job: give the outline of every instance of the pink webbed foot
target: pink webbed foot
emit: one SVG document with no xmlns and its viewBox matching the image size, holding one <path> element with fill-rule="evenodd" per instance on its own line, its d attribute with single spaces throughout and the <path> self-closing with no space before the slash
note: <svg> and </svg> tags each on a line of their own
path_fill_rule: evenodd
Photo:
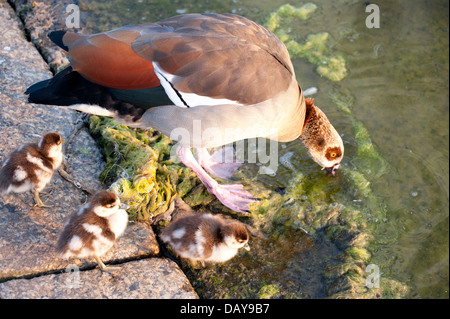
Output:
<svg viewBox="0 0 450 319">
<path fill-rule="evenodd" d="M 229 208 L 235 211 L 243 213 L 250 213 L 249 206 L 250 202 L 251 203 L 257 202 L 257 199 L 254 198 L 251 193 L 245 190 L 242 184 L 219 184 L 216 182 L 206 186 L 209 192 L 215 195 L 218 200 L 224 205 Z"/>
<path fill-rule="evenodd" d="M 244 190 L 243 185 L 239 184 L 231 184 L 221 185 L 210 176 L 208 174 L 197 161 L 189 148 L 179 147 L 177 151 L 177 155 L 183 164 L 192 169 L 205 186 L 209 192 L 215 195 L 219 201 L 227 207 L 235 211 L 243 213 L 249 213 L 249 204 L 257 201 L 248 191 Z"/>
<path fill-rule="evenodd" d="M 197 148 L 196 150 L 198 162 L 208 173 L 217 177 L 225 179 L 230 179 L 243 163 L 236 160 L 236 157 L 234 153 L 234 148 L 231 146 L 225 146 L 215 151 L 213 154 L 209 154 L 206 148 Z"/>
</svg>

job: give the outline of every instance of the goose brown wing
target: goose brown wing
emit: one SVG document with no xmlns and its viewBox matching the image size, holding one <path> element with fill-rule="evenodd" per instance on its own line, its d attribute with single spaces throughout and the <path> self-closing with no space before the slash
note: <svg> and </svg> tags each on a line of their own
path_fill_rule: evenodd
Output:
<svg viewBox="0 0 450 319">
<path fill-rule="evenodd" d="M 286 90 L 292 80 L 293 68 L 286 48 L 278 38 L 264 28 L 245 18 L 233 15 L 207 14 L 194 14 L 173 17 L 151 25 L 137 26 L 141 35 L 132 42 L 132 48 L 139 55 L 155 63 L 166 78 L 170 81 L 173 88 L 182 93 L 194 94 L 215 99 L 226 99 L 242 104 L 253 104 L 267 100 Z"/>
</svg>

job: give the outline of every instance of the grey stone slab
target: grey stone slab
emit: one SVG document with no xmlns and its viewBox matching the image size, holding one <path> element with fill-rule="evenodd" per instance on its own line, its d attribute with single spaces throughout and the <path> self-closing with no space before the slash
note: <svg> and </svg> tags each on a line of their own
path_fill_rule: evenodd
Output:
<svg viewBox="0 0 450 319">
<path fill-rule="evenodd" d="M 46 64 L 36 49 L 26 38 L 20 21 L 5 0 L 0 1 L 0 163 L 4 162 L 9 153 L 24 143 L 39 141 L 39 136 L 51 131 L 58 132 L 66 140 L 72 134 L 80 113 L 61 107 L 29 104 L 26 97 L 23 93 L 29 85 L 52 76 Z M 63 260 L 56 257 L 54 249 L 58 237 L 68 217 L 82 205 L 87 199 L 86 193 L 77 188 L 56 173 L 45 190 L 49 194 L 41 194 L 41 200 L 52 208 L 33 208 L 34 202 L 32 193 L 12 194 L 0 197 L 0 280 L 33 275 L 65 268 L 70 262 L 84 267 L 93 263 L 89 260 Z M 72 177 L 94 190 L 105 188 L 97 179 L 104 165 L 102 156 L 95 142 L 84 128 L 75 138 L 66 155 L 67 162 L 72 171 Z M 147 223 L 134 223 L 129 226 L 126 232 L 104 258 L 105 263 L 111 260 L 125 260 L 145 256 L 152 256 L 158 254 L 159 248 L 152 229 Z"/>
<path fill-rule="evenodd" d="M 69 62 L 64 51 L 55 45 L 47 36 L 50 31 L 67 29 L 65 25 L 66 19 L 70 15 L 66 11 L 68 4 L 78 4 L 78 2 L 73 0 L 10 0 L 15 7 L 16 12 L 20 17 L 25 25 L 26 32 L 33 44 L 38 48 L 53 71 L 55 71 Z"/>
<path fill-rule="evenodd" d="M 172 260 L 160 258 L 150 258 L 121 264 L 121 268 L 113 275 L 103 273 L 97 269 L 86 271 L 68 271 L 58 274 L 54 274 L 28 279 L 16 279 L 0 284 L 0 299 L 29 299 L 82 299 L 86 298 L 93 299 L 191 299 L 199 298 L 178 266 Z"/>
</svg>

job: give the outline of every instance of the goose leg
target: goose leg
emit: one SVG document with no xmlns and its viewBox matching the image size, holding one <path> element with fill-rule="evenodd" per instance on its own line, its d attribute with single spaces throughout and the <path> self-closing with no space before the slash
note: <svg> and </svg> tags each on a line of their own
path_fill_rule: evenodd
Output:
<svg viewBox="0 0 450 319">
<path fill-rule="evenodd" d="M 213 154 L 209 154 L 206 148 L 197 148 L 196 151 L 198 162 L 208 173 L 220 178 L 226 179 L 230 179 L 236 171 L 243 163 L 237 161 L 234 155 L 234 150 L 232 146 L 225 146 L 215 151 Z"/>
<path fill-rule="evenodd" d="M 210 176 L 208 174 L 201 166 L 194 157 L 190 149 L 191 148 L 179 147 L 177 151 L 177 154 L 181 162 L 192 170 L 198 177 L 206 187 L 208 191 L 216 196 L 222 204 L 235 211 L 245 213 L 249 213 L 249 204 L 257 201 L 248 191 L 244 190 L 243 185 L 239 184 L 233 184 L 221 185 Z"/>
<path fill-rule="evenodd" d="M 103 272 L 107 272 L 109 273 L 117 271 L 121 269 L 121 267 L 117 266 L 106 266 L 99 257 L 95 256 L 94 256 L 97 262 L 99 269 Z"/>
<path fill-rule="evenodd" d="M 37 190 L 34 191 L 35 206 L 41 208 L 51 208 L 51 206 L 48 206 L 44 204 L 43 203 L 40 198 L 39 195 L 39 191 Z"/>
</svg>

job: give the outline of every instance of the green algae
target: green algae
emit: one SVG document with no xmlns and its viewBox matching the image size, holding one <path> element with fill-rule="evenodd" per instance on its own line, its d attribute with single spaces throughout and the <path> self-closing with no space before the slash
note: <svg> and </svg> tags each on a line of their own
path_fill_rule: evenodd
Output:
<svg viewBox="0 0 450 319">
<path fill-rule="evenodd" d="M 170 160 L 170 150 L 173 144 L 169 138 L 152 129 L 145 130 L 129 128 L 119 124 L 112 119 L 95 116 L 90 116 L 90 132 L 97 140 L 104 152 L 106 164 L 100 176 L 100 180 L 109 186 L 109 189 L 117 194 L 123 202 L 129 205 L 128 211 L 132 219 L 141 220 L 148 220 L 166 211 L 171 201 L 175 196 L 179 196 L 192 206 L 210 203 L 213 199 L 191 170 Z"/>
<path fill-rule="evenodd" d="M 286 4 L 282 6 L 276 11 L 270 14 L 265 24 L 265 27 L 279 37 L 285 44 L 292 58 L 293 57 L 304 58 L 317 67 L 316 70 L 320 75 L 332 81 L 337 82 L 342 80 L 347 74 L 347 70 L 345 60 L 341 54 L 333 52 L 328 44 L 329 33 L 325 32 L 321 32 L 316 34 L 308 34 L 303 44 L 299 43 L 290 28 L 293 19 L 307 20 L 311 18 L 317 7 L 314 3 L 308 3 L 298 7 L 294 7 L 290 4 Z"/>
<path fill-rule="evenodd" d="M 278 296 L 280 292 L 280 288 L 278 284 L 270 284 L 263 286 L 258 292 L 258 299 L 272 299 L 277 296 Z"/>
<path fill-rule="evenodd" d="M 287 19 L 292 20 L 292 18 L 297 18 L 303 20 L 308 20 L 312 15 L 316 11 L 317 7 L 314 3 L 308 3 L 300 7 L 295 7 L 289 4 L 286 4 L 280 7 L 277 11 L 270 14 L 267 20 L 266 24 L 266 28 L 271 31 L 273 30 L 277 30 L 281 29 L 281 25 L 283 20 Z"/>
<path fill-rule="evenodd" d="M 260 204 L 253 217 L 253 222 L 269 236 L 270 240 L 282 241 L 287 240 L 285 234 L 296 230 L 303 231 L 314 239 L 320 232 L 324 231 L 327 237 L 341 252 L 335 264 L 331 263 L 322 271 L 328 283 L 327 293 L 329 298 L 399 298 L 405 295 L 407 288 L 404 284 L 384 277 L 378 289 L 365 287 L 368 274 L 365 270 L 371 259 L 372 255 L 371 251 L 374 238 L 372 234 L 371 217 L 376 216 L 384 216 L 385 212 L 381 209 L 365 178 L 357 183 L 357 179 L 346 174 L 343 175 L 346 189 L 357 194 L 362 194 L 368 198 L 368 204 L 362 209 L 356 207 L 350 202 L 342 198 L 341 193 L 326 190 L 325 178 L 321 180 L 313 179 L 297 171 L 291 179 L 284 195 L 275 194 L 266 202 Z M 287 297 L 289 289 L 281 287 L 281 294 Z M 294 294 L 298 299 L 302 295 Z M 360 179 L 364 174 L 359 174 Z"/>
</svg>

